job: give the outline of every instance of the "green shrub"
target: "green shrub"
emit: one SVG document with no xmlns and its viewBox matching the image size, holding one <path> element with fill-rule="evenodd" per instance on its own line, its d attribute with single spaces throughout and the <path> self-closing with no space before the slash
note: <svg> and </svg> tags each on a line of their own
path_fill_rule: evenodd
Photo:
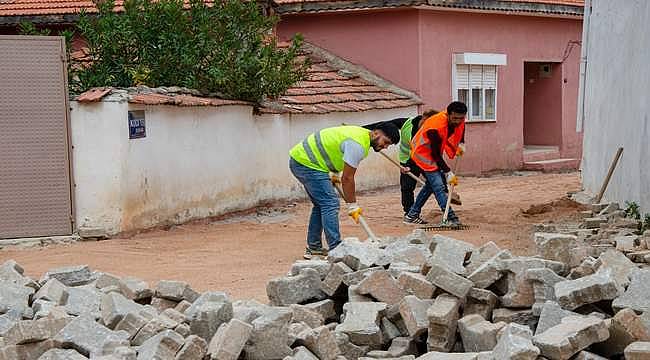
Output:
<svg viewBox="0 0 650 360">
<path fill-rule="evenodd" d="M 183 0 L 125 0 L 123 13 L 114 13 L 114 0 L 97 2 L 98 14 L 81 14 L 77 29 L 79 33 L 86 41 L 91 61 L 83 66 L 71 63 L 68 71 L 73 79 L 70 83 L 71 93 L 80 93 L 90 88 L 107 86 L 122 87 L 145 85 L 150 87 L 169 86 L 183 86 L 225 98 L 259 102 L 267 98 L 277 98 L 298 81 L 304 79 L 309 63 L 305 60 L 299 60 L 298 51 L 303 39 L 298 34 L 287 48 L 278 48 L 272 32 L 279 19 L 274 16 L 266 16 L 256 2 L 237 0 L 216 1 L 212 6 L 206 6 L 202 0 L 191 0 L 188 8 L 183 8 Z"/>
<path fill-rule="evenodd" d="M 640 220 L 641 218 L 640 209 L 639 205 L 635 202 L 626 201 L 625 205 L 626 205 L 625 211 L 626 217 L 632 218 L 636 220 Z"/>
</svg>

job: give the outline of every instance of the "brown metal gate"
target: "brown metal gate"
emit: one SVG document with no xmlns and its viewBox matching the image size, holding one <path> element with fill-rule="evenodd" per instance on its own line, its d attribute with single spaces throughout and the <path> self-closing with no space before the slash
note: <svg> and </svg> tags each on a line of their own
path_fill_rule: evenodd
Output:
<svg viewBox="0 0 650 360">
<path fill-rule="evenodd" d="M 6 238 L 67 235 L 72 233 L 72 201 L 70 180 L 69 124 L 65 60 L 65 45 L 62 38 L 38 36 L 0 36 L 0 238 Z"/>
</svg>

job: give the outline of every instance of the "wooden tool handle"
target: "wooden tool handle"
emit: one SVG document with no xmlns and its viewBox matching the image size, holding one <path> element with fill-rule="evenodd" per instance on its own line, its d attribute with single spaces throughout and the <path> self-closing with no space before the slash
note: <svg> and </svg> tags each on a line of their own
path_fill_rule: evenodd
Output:
<svg viewBox="0 0 650 360">
<path fill-rule="evenodd" d="M 401 169 L 402 169 L 402 165 L 401 164 L 397 162 L 389 156 L 381 151 L 378 152 L 392 163 Z M 413 174 L 413 173 L 409 171 L 405 173 L 423 186 L 427 183 L 421 179 Z"/>
</svg>

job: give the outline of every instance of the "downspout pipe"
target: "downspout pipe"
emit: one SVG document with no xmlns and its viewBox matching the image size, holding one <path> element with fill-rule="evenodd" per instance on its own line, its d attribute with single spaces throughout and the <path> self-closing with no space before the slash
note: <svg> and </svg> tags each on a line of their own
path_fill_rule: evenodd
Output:
<svg viewBox="0 0 650 360">
<path fill-rule="evenodd" d="M 585 100 L 586 76 L 588 59 L 590 20 L 592 5 L 592 0 L 585 0 L 584 8 L 582 40 L 580 64 L 579 85 L 578 103 L 576 127 L 576 132 L 583 132 L 585 112 Z"/>
</svg>

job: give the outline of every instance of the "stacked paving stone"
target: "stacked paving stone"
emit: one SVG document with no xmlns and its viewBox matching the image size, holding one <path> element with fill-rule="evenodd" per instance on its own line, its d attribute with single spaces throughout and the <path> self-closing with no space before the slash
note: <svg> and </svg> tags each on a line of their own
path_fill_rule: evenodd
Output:
<svg viewBox="0 0 650 360">
<path fill-rule="evenodd" d="M 85 265 L 50 270 L 38 282 L 25 276 L 22 268 L 11 259 L 0 266 L 0 359 L 101 359 L 106 360 L 247 359 L 320 360 L 370 359 L 430 360 L 461 359 L 481 360 L 522 359 L 650 359 L 650 265 L 646 264 L 650 234 L 637 234 L 635 224 L 623 216 L 615 204 L 594 205 L 579 226 L 540 225 L 534 236 L 538 256 L 517 256 L 490 241 L 479 247 L 445 236 L 416 231 L 404 237 L 387 237 L 375 242 L 347 238 L 324 259 L 296 261 L 285 276 L 271 280 L 267 285 L 268 305 L 253 301 L 232 301 L 226 293 L 214 291 L 198 293 L 182 281 L 161 281 L 152 288 L 143 280 L 93 271 Z"/>
</svg>

